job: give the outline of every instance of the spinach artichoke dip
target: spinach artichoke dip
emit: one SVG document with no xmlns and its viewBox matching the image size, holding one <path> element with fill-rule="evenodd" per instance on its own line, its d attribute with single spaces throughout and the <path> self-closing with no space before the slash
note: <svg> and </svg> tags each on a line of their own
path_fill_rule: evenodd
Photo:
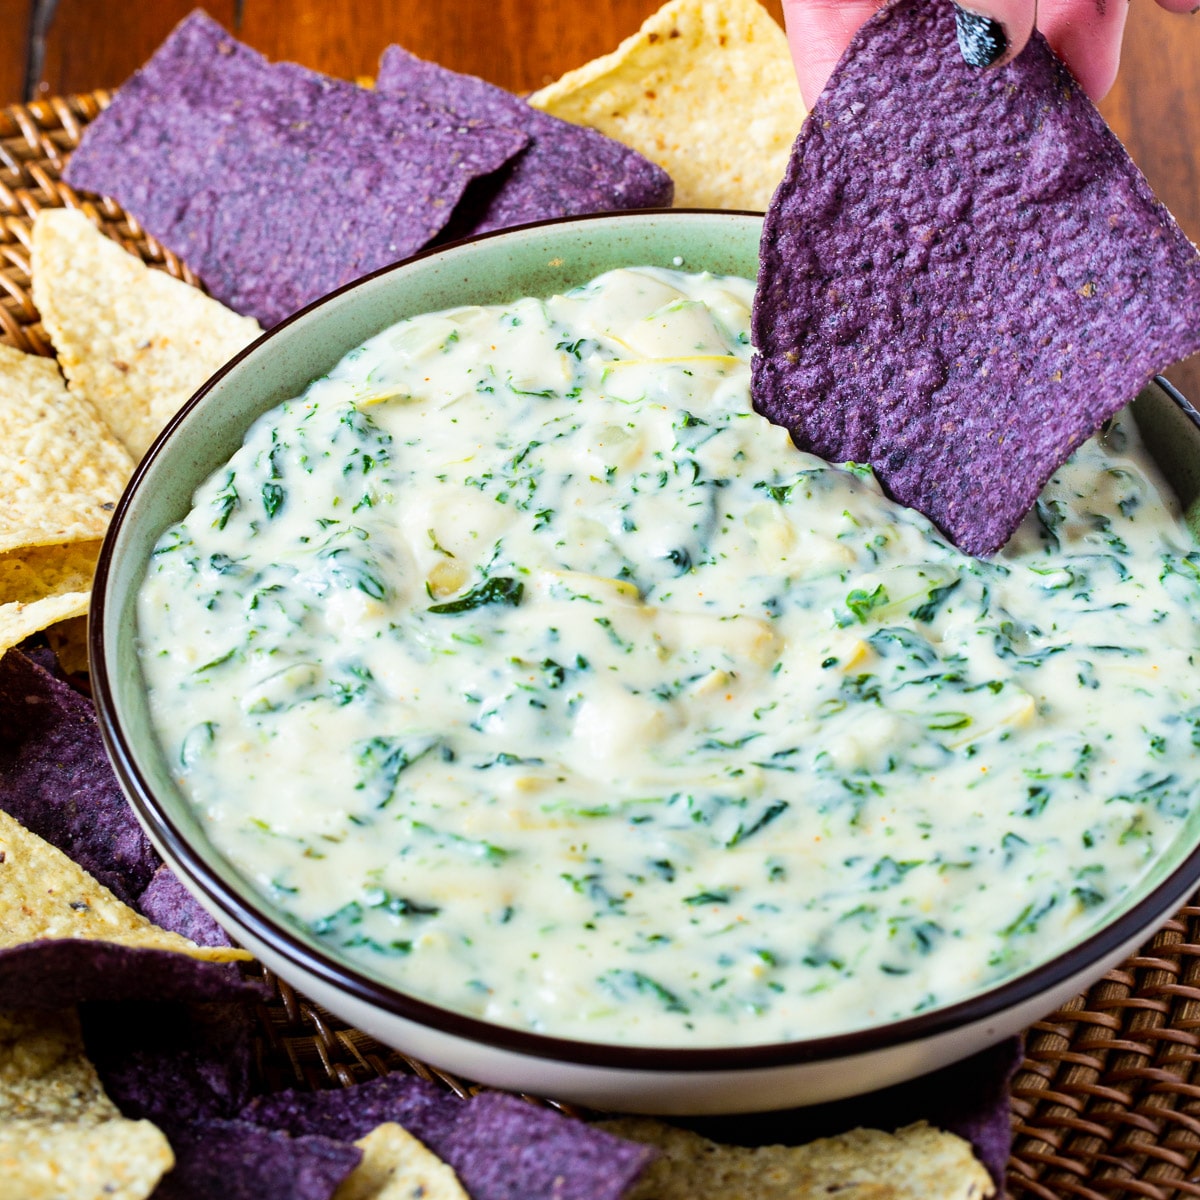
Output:
<svg viewBox="0 0 1200 1200">
<path fill-rule="evenodd" d="M 800 452 L 749 405 L 751 281 L 645 268 L 613 271 L 563 296 L 433 313 L 392 326 L 252 427 L 240 451 L 196 493 L 194 511 L 160 538 L 139 597 L 140 648 L 161 744 L 217 847 L 280 909 L 343 958 L 429 1002 L 506 1025 L 603 1042 L 667 1046 L 765 1043 L 848 1031 L 957 1001 L 1049 957 L 1097 926 L 1174 835 L 1196 800 L 1200 702 L 1193 668 L 1200 615 L 1200 557 L 1124 416 L 1082 447 L 1052 481 L 1012 542 L 991 562 L 963 556 L 922 516 L 885 499 L 867 468 L 833 466 Z"/>
</svg>

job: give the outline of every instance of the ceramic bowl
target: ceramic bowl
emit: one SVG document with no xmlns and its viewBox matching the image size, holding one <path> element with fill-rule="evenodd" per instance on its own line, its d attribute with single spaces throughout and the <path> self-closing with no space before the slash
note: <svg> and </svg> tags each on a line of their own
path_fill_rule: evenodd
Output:
<svg viewBox="0 0 1200 1200">
<path fill-rule="evenodd" d="M 136 645 L 135 598 L 153 546 L 164 528 L 186 515 L 196 486 L 231 456 L 254 418 L 302 389 L 366 338 L 403 317 L 463 303 L 493 303 L 570 288 L 616 266 L 647 264 L 751 276 L 755 275 L 762 218 L 746 214 L 663 211 L 548 223 L 509 231 L 423 254 L 326 297 L 266 334 L 214 377 L 176 417 L 139 468 L 115 515 L 98 567 L 90 638 L 94 687 L 103 733 L 119 777 L 154 844 L 206 908 L 271 970 L 351 1024 L 421 1060 L 483 1083 L 608 1109 L 668 1114 L 750 1112 L 826 1101 L 900 1082 L 978 1051 L 1040 1018 L 1127 956 L 1179 906 L 1200 878 L 1200 813 L 1190 822 L 1106 923 L 1058 956 L 980 995 L 891 1024 L 807 1041 L 730 1048 L 666 1049 L 583 1043 L 497 1026 L 425 1003 L 356 970 L 279 913 L 217 854 L 171 776 L 152 729 Z M 1135 409 L 1149 444 L 1187 508 L 1200 513 L 1200 428 L 1194 411 L 1158 381 L 1141 395 Z"/>
</svg>

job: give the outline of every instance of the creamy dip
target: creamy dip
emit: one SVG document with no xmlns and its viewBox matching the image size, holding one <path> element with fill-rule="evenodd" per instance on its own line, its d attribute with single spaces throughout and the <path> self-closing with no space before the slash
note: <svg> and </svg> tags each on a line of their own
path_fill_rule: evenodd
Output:
<svg viewBox="0 0 1200 1200">
<path fill-rule="evenodd" d="M 278 907 L 344 958 L 424 999 L 495 1022 L 590 1040 L 666 1046 L 761 1043 L 848 1031 L 956 1001 L 1029 967 L 1095 928 L 1174 835 L 1196 799 L 1200 701 L 1195 681 L 1200 559 L 1124 417 L 1082 447 L 1052 481 L 1010 545 L 991 562 L 962 556 L 923 517 L 884 498 L 869 470 L 808 457 L 749 407 L 749 281 L 646 269 L 615 271 L 563 296 L 429 314 L 388 328 L 252 427 L 241 450 L 196 493 L 194 511 L 160 539 L 139 598 L 140 646 L 159 735 L 176 775 L 220 850 Z"/>
</svg>

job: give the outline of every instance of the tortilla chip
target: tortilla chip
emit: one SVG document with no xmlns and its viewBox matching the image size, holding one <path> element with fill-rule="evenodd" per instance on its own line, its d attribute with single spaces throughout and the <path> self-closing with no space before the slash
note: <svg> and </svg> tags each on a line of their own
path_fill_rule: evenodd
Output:
<svg viewBox="0 0 1200 1200">
<path fill-rule="evenodd" d="M 249 1003 L 266 1000 L 271 991 L 265 984 L 241 976 L 235 964 L 207 961 L 171 950 L 116 944 L 96 939 L 53 938 L 0 948 L 0 1006 L 51 1009 L 88 1002 L 140 1001 L 151 995 L 158 1001 L 203 1002 L 211 1001 Z"/>
<path fill-rule="evenodd" d="M 897 0 L 861 28 L 813 109 L 765 223 L 753 319 L 753 401 L 762 415 L 789 428 L 797 445 L 830 461 L 870 463 L 890 496 L 923 512 L 968 554 L 989 555 L 1007 542 L 1049 478 L 1079 443 L 1134 397 L 1156 372 L 1200 349 L 1200 258 L 1081 89 L 1038 33 L 1014 63 L 984 72 L 966 65 L 958 48 L 951 0 Z"/>
<path fill-rule="evenodd" d="M 988 1171 L 1001 1194 L 1013 1143 L 1010 1082 L 1024 1060 L 1023 1038 L 1012 1037 L 996 1043 L 976 1054 L 926 1074 L 870 1093 L 816 1105 L 748 1114 L 687 1118 L 687 1129 L 715 1140 L 740 1145 L 797 1145 L 860 1127 L 890 1131 L 920 1121 L 968 1140 L 977 1159 Z"/>
<path fill-rule="evenodd" d="M 531 138 L 528 147 L 502 170 L 472 181 L 440 239 L 463 237 L 533 221 L 605 211 L 670 205 L 674 189 L 668 174 L 632 149 L 595 131 L 555 118 L 532 107 L 520 98 L 481 79 L 456 72 L 421 59 L 394 45 L 384 49 L 376 86 L 381 91 L 399 95 L 410 94 L 459 114 L 465 120 L 482 119 L 519 128 Z"/>
<path fill-rule="evenodd" d="M 50 546 L 36 546 L 0 554 L 0 613 L 10 604 L 22 601 L 28 602 L 71 592 L 85 592 L 89 591 L 100 546 L 99 540 Z"/>
<path fill-rule="evenodd" d="M 132 456 L 138 460 L 174 414 L 210 376 L 262 332 L 256 321 L 239 315 L 185 283 L 147 265 L 100 232 L 79 210 L 46 208 L 38 213 L 32 231 L 32 282 L 34 299 L 72 391 L 89 400 Z"/>
<path fill-rule="evenodd" d="M 0 654 L 54 623 L 84 615 L 88 609 L 91 591 L 78 592 L 68 592 L 29 602 L 14 602 L 0 606 Z"/>
<path fill-rule="evenodd" d="M 358 1165 L 362 1152 L 356 1147 L 314 1135 L 294 1138 L 241 1121 L 211 1119 L 172 1129 L 171 1137 L 177 1163 L 155 1192 L 155 1200 L 330 1200 L 343 1179 Z"/>
<path fill-rule="evenodd" d="M 282 1092 L 257 1098 L 242 1113 L 243 1118 L 296 1135 L 315 1134 L 347 1141 L 362 1138 L 387 1121 L 400 1124 L 450 1167 L 473 1200 L 622 1200 L 653 1155 L 654 1151 L 510 1094 L 485 1092 L 464 1101 L 419 1078 L 395 1073 L 347 1088 L 317 1092 Z"/>
<path fill-rule="evenodd" d="M 333 1200 L 413 1200 L 414 1196 L 426 1200 L 470 1200 L 451 1168 L 397 1123 L 385 1123 L 354 1144 L 363 1152 L 362 1163 L 340 1184 Z"/>
<path fill-rule="evenodd" d="M 159 928 L 121 901 L 54 846 L 33 834 L 4 812 L 0 812 L 0 892 L 5 902 L 0 911 L 0 949 L 45 939 L 93 939 L 124 946 L 169 950 L 205 961 L 224 962 L 250 959 L 248 952 L 230 947 L 201 947 L 176 933 Z"/>
<path fill-rule="evenodd" d="M 35 546 L 0 554 L 0 655 L 26 638 L 59 622 L 84 617 L 89 603 L 91 582 L 100 541 L 51 546 Z M 86 669 L 86 647 L 81 661 Z"/>
<path fill-rule="evenodd" d="M 987 1170 L 973 1157 L 969 1143 L 919 1121 L 892 1134 L 863 1128 L 796 1147 L 777 1146 L 747 1147 L 723 1145 L 650 1118 L 621 1118 L 600 1122 L 601 1127 L 617 1135 L 659 1148 L 663 1152 L 629 1193 L 627 1200 L 816 1200 L 825 1200 L 834 1193 L 839 1200 L 983 1200 L 996 1192 Z"/>
<path fill-rule="evenodd" d="M 784 173 L 790 148 L 806 115 L 784 33 L 757 0 L 671 0 L 611 53 L 568 73 L 528 98 L 531 105 L 557 117 L 591 127 L 630 146 L 664 168 L 675 182 L 675 205 L 764 211 Z"/>
<path fill-rule="evenodd" d="M 285 1090 L 254 1098 L 240 1114 L 243 1119 L 273 1129 L 279 1129 L 294 1135 L 316 1134 L 352 1143 L 383 1124 L 393 1122 L 401 1125 L 437 1154 L 439 1144 L 450 1136 L 467 1103 L 436 1084 L 401 1072 L 395 1072 L 346 1088 L 317 1091 Z"/>
<path fill-rule="evenodd" d="M 94 1002 L 82 1005 L 80 1013 L 85 1047 L 107 1094 L 126 1117 L 151 1121 L 170 1136 L 180 1122 L 232 1118 L 248 1102 L 253 1089 L 256 1019 L 252 1008 L 243 1002 L 167 1003 L 157 999 L 108 1003 Z"/>
<path fill-rule="evenodd" d="M 63 852 L 123 901 L 138 908 L 161 863 L 121 790 L 103 746 L 94 708 L 89 699 L 21 652 L 11 649 L 0 661 L 0 779 L 0 806 L 19 823 Z"/>
<path fill-rule="evenodd" d="M 54 654 L 60 670 L 67 675 L 76 675 L 87 671 L 89 667 L 87 636 L 88 625 L 86 613 L 75 617 L 66 619 L 47 627 L 44 631 L 47 643 Z"/>
<path fill-rule="evenodd" d="M 164 863 L 158 868 L 147 887 L 137 898 L 136 909 L 159 927 L 176 932 L 201 946 L 228 946 L 232 944 L 227 934 L 189 892 L 168 865 Z"/>
<path fill-rule="evenodd" d="M 150 1195 L 175 1160 L 165 1136 L 149 1121 L 125 1119 L 104 1092 L 96 1072 L 85 1056 L 77 1018 L 72 1010 L 54 1012 L 0 1011 L 0 1197 L 8 1200 L 139 1200 Z"/>
<path fill-rule="evenodd" d="M 151 233 L 188 263 L 218 300 L 270 326 L 329 291 L 418 251 L 445 226 L 469 181 L 499 168 L 528 144 L 523 132 L 485 122 L 467 121 L 413 97 L 401 99 L 317 74 L 291 63 L 270 63 L 198 9 L 178 26 L 147 64 L 119 89 L 109 107 L 89 124 L 63 175 L 71 186 L 113 197 Z"/>
<path fill-rule="evenodd" d="M 68 392 L 53 360 L 26 354 L 0 343 L 0 552 L 101 538 L 134 464 L 89 404 Z"/>
</svg>

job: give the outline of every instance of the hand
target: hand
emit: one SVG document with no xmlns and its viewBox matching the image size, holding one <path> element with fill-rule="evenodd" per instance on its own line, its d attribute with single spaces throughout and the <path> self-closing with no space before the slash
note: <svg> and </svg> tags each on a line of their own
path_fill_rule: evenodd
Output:
<svg viewBox="0 0 1200 1200">
<path fill-rule="evenodd" d="M 967 33 L 964 57 L 979 67 L 1005 64 L 1017 55 L 1026 44 L 1035 24 L 1094 101 L 1104 96 L 1115 81 L 1129 0 L 967 0 L 963 17 L 959 20 L 960 46 Z M 806 104 L 811 107 L 856 30 L 883 5 L 884 0 L 782 0 L 790 48 Z M 1198 0 L 1155 0 L 1161 7 L 1174 13 L 1194 11 Z"/>
</svg>

